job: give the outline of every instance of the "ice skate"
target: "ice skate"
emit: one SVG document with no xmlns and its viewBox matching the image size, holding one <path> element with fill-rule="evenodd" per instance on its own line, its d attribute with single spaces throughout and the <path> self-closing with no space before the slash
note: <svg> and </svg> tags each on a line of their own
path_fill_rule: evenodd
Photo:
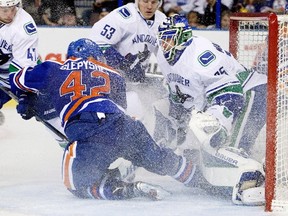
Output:
<svg viewBox="0 0 288 216">
<path fill-rule="evenodd" d="M 137 197 L 147 197 L 152 200 L 161 200 L 170 195 L 171 193 L 165 190 L 161 187 L 156 185 L 149 184 L 144 182 L 139 181 L 134 183 L 134 189 L 133 187 L 134 192 Z"/>
</svg>

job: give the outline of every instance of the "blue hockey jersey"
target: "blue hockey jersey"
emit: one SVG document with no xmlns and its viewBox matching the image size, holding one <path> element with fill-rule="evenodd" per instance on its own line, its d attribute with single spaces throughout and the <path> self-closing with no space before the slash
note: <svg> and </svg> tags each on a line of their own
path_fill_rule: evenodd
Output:
<svg viewBox="0 0 288 216">
<path fill-rule="evenodd" d="M 112 113 L 123 112 L 126 107 L 126 88 L 125 79 L 116 71 L 112 68 L 92 58 L 86 60 L 79 58 L 76 59 L 69 59 L 62 63 L 51 61 L 47 61 L 33 68 L 31 67 L 25 68 L 19 72 L 10 74 L 11 87 L 12 91 L 16 92 L 19 89 L 39 94 L 48 95 L 48 99 L 47 103 L 52 103 L 61 119 L 64 127 L 68 120 L 81 112 L 88 112 L 92 111 L 106 113 Z"/>
</svg>

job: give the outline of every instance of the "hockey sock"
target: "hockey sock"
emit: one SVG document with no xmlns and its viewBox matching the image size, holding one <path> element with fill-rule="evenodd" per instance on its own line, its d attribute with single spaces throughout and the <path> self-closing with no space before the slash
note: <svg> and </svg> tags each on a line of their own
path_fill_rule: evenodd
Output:
<svg viewBox="0 0 288 216">
<path fill-rule="evenodd" d="M 193 162 L 192 164 L 192 160 L 188 160 L 186 157 L 182 157 L 180 161 L 178 170 L 175 175 L 171 176 L 175 179 L 187 185 L 192 181 L 193 177 L 194 174 L 196 169 L 196 166 Z"/>
</svg>

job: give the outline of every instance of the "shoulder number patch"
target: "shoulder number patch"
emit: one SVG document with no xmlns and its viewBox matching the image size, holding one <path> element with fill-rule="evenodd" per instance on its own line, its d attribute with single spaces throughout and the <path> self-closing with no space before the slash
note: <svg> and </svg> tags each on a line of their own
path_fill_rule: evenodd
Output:
<svg viewBox="0 0 288 216">
<path fill-rule="evenodd" d="M 29 35 L 35 34 L 37 31 L 35 25 L 31 22 L 24 24 L 24 28 L 25 32 Z"/>
<path fill-rule="evenodd" d="M 198 61 L 199 61 L 201 65 L 206 66 L 207 66 L 213 61 L 217 58 L 216 57 L 211 51 L 207 50 L 198 57 Z"/>
</svg>

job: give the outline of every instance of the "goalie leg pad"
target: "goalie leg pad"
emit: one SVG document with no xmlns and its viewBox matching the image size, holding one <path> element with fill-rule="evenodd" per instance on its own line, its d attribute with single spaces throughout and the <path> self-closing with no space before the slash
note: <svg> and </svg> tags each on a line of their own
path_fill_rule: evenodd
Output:
<svg viewBox="0 0 288 216">
<path fill-rule="evenodd" d="M 229 187 L 233 190 L 232 193 L 232 203 L 240 205 L 260 205 L 264 204 L 264 181 L 265 179 L 262 164 L 255 160 L 249 157 L 245 151 L 235 148 L 228 147 L 224 148 L 221 148 L 217 150 L 212 149 L 208 152 L 202 150 L 200 156 L 200 168 L 202 172 L 205 179 L 212 185 L 218 187 Z M 213 166 L 206 166 L 208 161 L 213 161 Z"/>
</svg>

